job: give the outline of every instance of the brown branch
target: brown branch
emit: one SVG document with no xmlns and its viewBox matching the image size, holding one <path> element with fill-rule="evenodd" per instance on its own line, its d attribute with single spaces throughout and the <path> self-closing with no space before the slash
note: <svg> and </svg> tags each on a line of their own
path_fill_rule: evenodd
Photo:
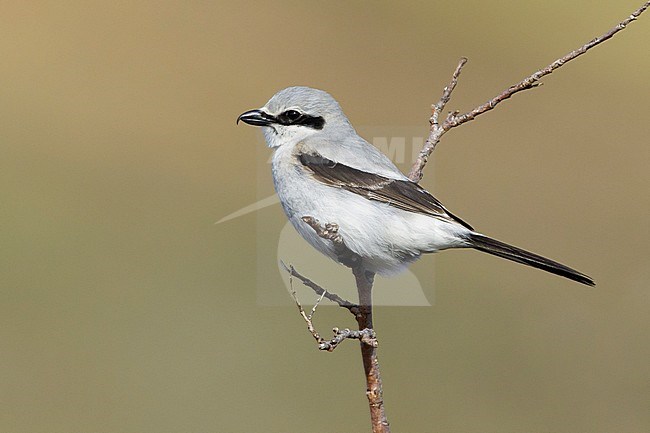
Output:
<svg viewBox="0 0 650 433">
<path fill-rule="evenodd" d="M 321 238 L 329 240 L 333 243 L 338 261 L 351 268 L 355 277 L 359 299 L 359 305 L 353 304 L 327 291 L 309 279 L 301 275 L 291 266 L 283 265 L 290 275 L 290 283 L 293 296 L 301 315 L 307 324 L 308 330 L 317 342 L 320 350 L 332 351 L 345 339 L 359 339 L 367 387 L 366 394 L 369 405 L 373 433 L 390 433 L 390 429 L 383 403 L 383 391 L 377 354 L 377 341 L 372 318 L 372 290 L 374 278 L 374 273 L 365 270 L 360 256 L 349 249 L 338 231 L 338 225 L 331 223 L 322 224 L 316 219 L 310 216 L 301 217 Z M 343 329 L 333 328 L 335 335 L 330 341 L 323 339 L 313 325 L 312 319 L 318 305 L 324 297 L 347 309 L 354 315 L 358 325 L 358 330 Z M 302 283 L 316 292 L 320 297 L 310 314 L 306 314 L 293 289 L 291 277 L 296 276 Z"/>
<path fill-rule="evenodd" d="M 449 113 L 443 123 L 439 123 L 439 118 L 456 85 L 461 71 L 468 59 L 461 59 L 453 75 L 450 84 L 444 89 L 443 94 L 439 101 L 432 106 L 432 115 L 430 119 L 430 134 L 412 167 L 408 176 L 413 182 L 419 182 L 423 176 L 423 170 L 429 157 L 444 134 L 453 128 L 475 119 L 478 116 L 493 109 L 501 102 L 520 92 L 540 85 L 539 80 L 543 77 L 550 74 L 568 62 L 582 55 L 592 48 L 611 38 L 617 33 L 626 28 L 629 24 L 637 19 L 644 11 L 650 7 L 650 1 L 647 1 L 627 18 L 602 35 L 593 39 L 577 49 L 558 59 L 547 66 L 535 72 L 483 104 L 466 113 L 460 115 L 458 111 Z"/>
<path fill-rule="evenodd" d="M 339 305 L 349 309 L 352 313 L 353 309 L 359 310 L 357 306 L 346 301 L 335 295 L 330 294 L 319 286 L 313 283 L 310 287 L 317 287 L 321 291 L 320 296 L 314 305 L 309 314 L 306 313 L 302 305 L 299 301 L 296 293 L 293 287 L 292 277 L 298 275 L 293 267 L 286 268 L 286 264 L 285 267 L 290 273 L 290 284 L 291 294 L 295 302 L 301 316 L 306 323 L 309 332 L 317 342 L 319 350 L 332 352 L 342 342 L 346 339 L 356 339 L 361 341 L 362 345 L 368 345 L 375 348 L 378 345 L 375 332 L 371 329 L 356 330 L 333 328 L 334 337 L 329 340 L 325 340 L 316 330 L 312 320 L 318 306 L 324 297 L 334 297 Z"/>
<path fill-rule="evenodd" d="M 293 286 L 292 276 L 290 273 L 290 280 L 289 278 L 291 294 L 295 302 L 301 316 L 303 318 L 307 325 L 308 330 L 317 342 L 320 348 L 321 344 L 325 341 L 315 329 L 313 325 L 312 319 L 316 311 L 317 307 L 322 300 L 325 294 L 325 292 L 322 293 L 319 298 L 314 305 L 309 315 L 307 315 L 297 297 L 297 295 Z"/>
<path fill-rule="evenodd" d="M 377 353 L 377 346 L 373 345 L 361 344 L 361 351 L 367 387 L 366 395 L 368 400 L 371 418 L 371 424 L 373 433 L 390 433 L 390 427 L 385 412 L 383 398 L 383 389 Z M 361 266 L 352 268 L 356 281 L 359 297 L 359 303 L 361 311 L 356 317 L 358 323 L 359 329 L 373 329 L 372 290 L 375 274 L 366 270 Z"/>
<path fill-rule="evenodd" d="M 430 126 L 430 133 L 422 149 L 419 153 L 408 175 L 409 179 L 414 182 L 419 182 L 423 176 L 423 170 L 428 160 L 428 158 L 446 131 L 439 125 L 439 118 L 446 105 L 449 101 L 452 93 L 456 86 L 461 72 L 467 62 L 467 58 L 462 57 L 459 62 L 453 74 L 450 83 L 443 89 L 443 93 L 440 99 L 437 103 L 432 105 L 432 114 L 429 120 Z"/>
<path fill-rule="evenodd" d="M 367 345 L 371 347 L 377 347 L 378 343 L 376 338 L 376 334 L 374 330 L 366 328 L 361 330 L 351 330 L 347 328 L 341 330 L 338 328 L 333 328 L 333 332 L 335 333 L 335 337 L 331 339 L 328 343 L 333 346 L 332 349 L 327 348 L 326 350 L 332 351 L 334 347 L 345 339 L 355 339 L 360 340 L 361 343 Z"/>
<path fill-rule="evenodd" d="M 299 273 L 292 265 L 288 266 L 282 262 L 281 263 L 290 276 L 298 278 L 304 285 L 312 289 L 316 294 L 324 296 L 327 299 L 338 304 L 340 307 L 348 309 L 355 317 L 359 312 L 359 306 L 344 299 L 334 293 L 328 291 L 308 278 Z"/>
</svg>

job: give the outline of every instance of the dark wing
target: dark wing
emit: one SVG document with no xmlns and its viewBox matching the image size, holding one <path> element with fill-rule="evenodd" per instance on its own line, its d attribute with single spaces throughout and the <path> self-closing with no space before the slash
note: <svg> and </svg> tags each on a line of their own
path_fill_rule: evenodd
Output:
<svg viewBox="0 0 650 433">
<path fill-rule="evenodd" d="M 439 201 L 416 183 L 406 180 L 397 180 L 366 172 L 332 161 L 317 154 L 300 154 L 298 158 L 302 165 L 312 172 L 315 179 L 322 183 L 347 190 L 365 197 L 370 200 L 375 200 L 406 211 L 427 215 L 439 219 L 458 223 L 467 228 L 473 230 L 471 226 L 445 209 Z"/>
</svg>

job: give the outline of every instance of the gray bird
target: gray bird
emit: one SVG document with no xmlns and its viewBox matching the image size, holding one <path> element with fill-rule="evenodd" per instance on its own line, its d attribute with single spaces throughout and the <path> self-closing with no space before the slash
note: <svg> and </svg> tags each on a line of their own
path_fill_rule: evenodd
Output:
<svg viewBox="0 0 650 433">
<path fill-rule="evenodd" d="M 240 115 L 237 120 L 262 128 L 268 146 L 273 149 L 272 171 L 275 188 L 287 217 L 302 237 L 320 252 L 337 261 L 337 256 L 332 242 L 319 236 L 302 218 L 309 215 L 322 223 L 336 223 L 347 248 L 361 257 L 365 269 L 385 276 L 401 271 L 425 253 L 431 253 L 450 248 L 472 248 L 565 277 L 590 286 L 596 284 L 589 276 L 554 261 L 478 233 L 470 225 L 447 210 L 437 199 L 415 182 L 410 181 L 384 154 L 357 134 L 335 99 L 324 91 L 305 87 L 290 87 L 276 93 L 262 108 L 248 111 Z"/>
</svg>

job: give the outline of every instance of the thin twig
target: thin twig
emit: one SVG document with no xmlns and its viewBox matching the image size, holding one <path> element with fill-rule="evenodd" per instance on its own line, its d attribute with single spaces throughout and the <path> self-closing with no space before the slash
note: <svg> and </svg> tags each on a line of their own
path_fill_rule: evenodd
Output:
<svg viewBox="0 0 650 433">
<path fill-rule="evenodd" d="M 453 74 L 450 83 L 443 89 L 443 93 L 439 101 L 432 105 L 432 114 L 429 120 L 430 126 L 430 133 L 424 145 L 414 163 L 408 176 L 413 182 L 419 182 L 423 176 L 423 171 L 424 167 L 428 161 L 428 158 L 433 151 L 443 135 L 446 131 L 440 126 L 439 121 L 440 116 L 451 97 L 451 95 L 457 84 L 461 72 L 468 60 L 462 56 Z"/>
<path fill-rule="evenodd" d="M 302 306 L 297 297 L 297 295 L 293 286 L 292 276 L 291 273 L 289 279 L 291 294 L 295 302 L 301 316 L 303 318 L 307 325 L 308 330 L 320 346 L 324 340 L 315 329 L 313 325 L 312 319 L 316 311 L 317 307 L 322 300 L 325 293 L 324 291 L 316 302 L 311 311 L 309 315 L 306 314 Z"/>
<path fill-rule="evenodd" d="M 468 60 L 462 57 L 453 75 L 449 86 L 445 87 L 443 94 L 438 103 L 432 105 L 432 110 L 430 134 L 412 167 L 408 176 L 413 182 L 418 182 L 422 179 L 424 167 L 429 157 L 444 134 L 453 128 L 475 119 L 478 116 L 493 109 L 501 102 L 522 91 L 536 87 L 540 84 L 539 80 L 543 77 L 550 74 L 568 62 L 578 57 L 594 47 L 609 39 L 635 21 L 644 11 L 650 7 L 650 1 L 646 1 L 643 5 L 624 20 L 602 35 L 593 39 L 577 49 L 558 59 L 547 66 L 535 72 L 483 104 L 464 114 L 460 114 L 456 111 L 448 114 L 441 126 L 439 118 L 453 91 L 461 71 Z"/>
<path fill-rule="evenodd" d="M 319 347 L 322 350 L 333 351 L 340 343 L 346 339 L 353 339 L 360 340 L 361 344 L 377 348 L 378 344 L 376 337 L 375 331 L 372 329 L 352 330 L 347 328 L 341 330 L 337 328 L 332 328 L 335 335 L 333 338 L 328 341 L 322 343 Z"/>
<path fill-rule="evenodd" d="M 355 339 L 360 341 L 363 345 L 367 345 L 371 347 L 377 347 L 378 343 L 373 329 L 351 330 L 347 328 L 342 330 L 333 327 L 334 337 L 329 340 L 325 340 L 316 330 L 313 324 L 313 318 L 320 303 L 329 293 L 318 286 L 321 291 L 320 296 L 315 303 L 309 314 L 306 313 L 302 305 L 298 299 L 297 294 L 293 286 L 293 276 L 299 277 L 293 266 L 286 267 L 283 262 L 283 266 L 288 270 L 290 275 L 289 280 L 291 294 L 295 302 L 301 316 L 306 323 L 309 332 L 317 342 L 319 350 L 329 351 L 330 352 L 336 349 L 340 343 L 347 339 Z M 353 305 L 335 295 L 333 296 L 343 302 L 343 305 L 348 304 Z M 351 307 L 358 310 L 358 305 Z M 346 305 L 351 312 L 353 310 Z"/>
<path fill-rule="evenodd" d="M 340 306 L 340 307 L 348 309 L 353 315 L 359 314 L 359 306 L 344 299 L 334 293 L 328 291 L 308 278 L 299 273 L 292 265 L 288 266 L 283 262 L 281 261 L 282 265 L 289 274 L 290 278 L 295 276 L 297 278 L 306 286 L 312 289 L 316 294 L 321 295 Z"/>
</svg>

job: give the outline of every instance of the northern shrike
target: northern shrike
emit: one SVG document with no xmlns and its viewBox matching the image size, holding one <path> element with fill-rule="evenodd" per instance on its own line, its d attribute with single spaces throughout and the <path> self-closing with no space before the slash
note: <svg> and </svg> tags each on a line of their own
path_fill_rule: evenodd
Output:
<svg viewBox="0 0 650 433">
<path fill-rule="evenodd" d="M 359 255 L 366 270 L 385 275 L 398 272 L 416 260 L 424 253 L 431 253 L 450 248 L 472 248 L 556 274 L 587 285 L 595 285 L 590 277 L 564 265 L 478 233 L 468 224 L 447 210 L 437 199 L 415 182 L 410 181 L 384 154 L 357 134 L 335 99 L 324 91 L 305 87 L 290 87 L 276 93 L 262 108 L 245 112 L 236 119 L 255 126 L 261 126 L 268 146 L 273 149 L 272 171 L 275 188 L 287 217 L 305 240 L 322 253 L 337 261 L 337 256 L 332 242 L 321 237 L 301 218 L 308 216 L 315 218 L 321 223 L 336 223 L 347 248 Z"/>
</svg>

